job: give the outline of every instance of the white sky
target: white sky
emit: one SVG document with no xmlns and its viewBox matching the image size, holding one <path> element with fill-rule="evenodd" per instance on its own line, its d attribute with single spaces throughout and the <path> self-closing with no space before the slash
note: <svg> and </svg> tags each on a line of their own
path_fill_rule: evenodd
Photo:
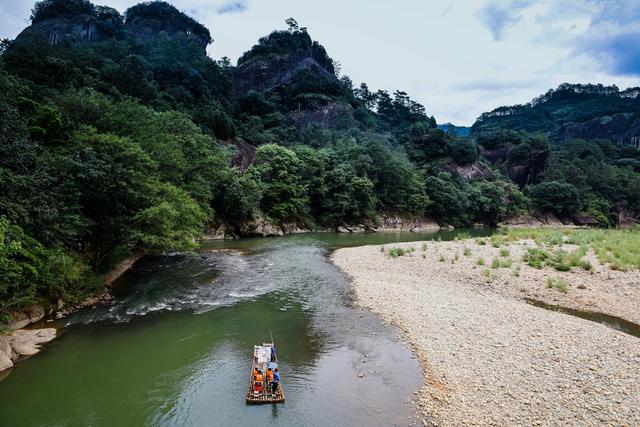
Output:
<svg viewBox="0 0 640 427">
<path fill-rule="evenodd" d="M 210 57 L 228 56 L 234 61 L 260 38 L 275 29 L 283 29 L 285 18 L 294 17 L 301 26 L 307 27 L 311 37 L 324 45 L 330 56 L 342 63 L 342 73 L 350 76 L 356 85 L 364 81 L 371 89 L 404 90 L 414 99 L 424 104 L 428 113 L 434 115 L 438 123 L 452 122 L 458 125 L 471 125 L 479 114 L 499 106 L 526 102 L 563 82 L 616 84 L 621 88 L 640 85 L 640 68 L 629 71 L 630 58 L 626 59 L 624 72 L 617 65 L 622 54 L 606 43 L 608 37 L 635 37 L 640 33 L 637 0 L 418 0 L 316 1 L 294 0 L 169 0 L 179 9 L 195 18 L 209 28 L 215 40 L 208 50 Z M 0 37 L 14 38 L 27 23 L 33 2 L 29 0 L 0 0 Z M 113 6 L 121 12 L 138 1 L 122 0 L 104 0 L 95 3 Z M 243 11 L 219 14 L 221 6 L 238 3 Z"/>
</svg>

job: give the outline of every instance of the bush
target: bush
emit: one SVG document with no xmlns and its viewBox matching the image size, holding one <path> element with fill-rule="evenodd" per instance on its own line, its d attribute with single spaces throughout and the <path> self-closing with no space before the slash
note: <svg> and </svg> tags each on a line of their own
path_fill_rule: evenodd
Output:
<svg viewBox="0 0 640 427">
<path fill-rule="evenodd" d="M 547 279 L 547 287 L 551 289 L 556 289 L 560 291 L 561 292 L 565 293 L 567 292 L 568 284 L 564 279 L 559 277 L 553 278 L 552 279 L 551 277 Z"/>
<path fill-rule="evenodd" d="M 530 187 L 529 193 L 535 207 L 542 212 L 551 212 L 562 218 L 570 217 L 580 210 L 581 206 L 580 198 L 577 188 L 573 185 L 565 182 L 549 181 Z"/>
</svg>

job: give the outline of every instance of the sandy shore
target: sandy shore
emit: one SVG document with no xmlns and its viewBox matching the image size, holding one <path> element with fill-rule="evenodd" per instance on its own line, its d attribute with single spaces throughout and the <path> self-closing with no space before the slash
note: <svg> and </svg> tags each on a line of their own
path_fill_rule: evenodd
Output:
<svg viewBox="0 0 640 427">
<path fill-rule="evenodd" d="M 554 304 L 607 313 L 635 322 L 640 322 L 640 273 L 613 271 L 597 262 L 594 256 L 587 255 L 594 267 L 593 273 L 577 269 L 563 273 L 547 268 L 538 271 L 520 261 L 526 246 L 534 242 L 522 241 L 509 245 L 509 255 L 501 256 L 499 249 L 470 240 L 462 242 L 424 242 L 387 245 L 384 252 L 377 246 L 340 249 L 332 255 L 333 261 L 351 277 L 357 302 L 381 315 L 404 330 L 423 366 L 425 382 L 416 399 L 421 422 L 431 425 L 640 425 L 640 339 L 594 322 L 532 306 L 523 302 L 526 296 Z M 566 293 L 546 286 L 548 277 L 564 279 L 568 285 Z M 411 254 L 393 258 L 388 253 L 391 248 L 416 248 Z M 511 260 L 511 267 L 491 269 L 493 258 Z M 478 266 L 479 257 L 485 261 L 485 266 Z"/>
</svg>

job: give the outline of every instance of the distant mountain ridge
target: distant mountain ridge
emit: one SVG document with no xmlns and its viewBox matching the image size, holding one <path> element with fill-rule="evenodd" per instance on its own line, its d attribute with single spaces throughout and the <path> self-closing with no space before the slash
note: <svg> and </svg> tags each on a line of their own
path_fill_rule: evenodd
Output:
<svg viewBox="0 0 640 427">
<path fill-rule="evenodd" d="M 637 148 L 640 146 L 640 87 L 634 87 L 622 91 L 616 86 L 604 86 L 600 84 L 573 84 L 565 83 L 523 105 L 504 106 L 482 114 L 472 127 L 472 133 L 476 134 L 504 129 L 532 132 L 545 132 L 552 141 L 565 142 L 574 139 L 594 140 L 599 139 L 609 140 L 620 145 L 631 145 Z"/>
<path fill-rule="evenodd" d="M 463 126 L 458 126 L 453 124 L 449 122 L 443 124 L 439 124 L 437 127 L 445 132 L 449 132 L 450 130 L 454 131 L 456 136 L 461 137 L 467 137 L 470 135 L 471 131 L 471 127 Z"/>
</svg>

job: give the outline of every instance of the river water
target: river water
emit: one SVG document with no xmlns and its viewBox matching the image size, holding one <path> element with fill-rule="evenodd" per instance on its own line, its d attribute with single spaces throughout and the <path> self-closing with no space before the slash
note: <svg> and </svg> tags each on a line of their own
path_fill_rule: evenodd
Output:
<svg viewBox="0 0 640 427">
<path fill-rule="evenodd" d="M 312 426 L 407 425 L 415 418 L 409 401 L 422 383 L 419 366 L 395 328 L 383 324 L 377 316 L 354 306 L 347 278 L 327 259 L 328 252 L 339 247 L 441 238 L 452 239 L 456 232 L 430 233 L 312 234 L 270 239 L 248 239 L 207 243 L 195 254 L 174 254 L 144 258 L 114 284 L 115 299 L 106 306 L 85 310 L 68 318 L 63 333 L 39 354 L 18 364 L 0 384 L 0 426 L 261 426 L 270 425 Z M 248 407 L 245 402 L 253 345 L 269 340 L 271 330 L 277 345 L 286 404 Z M 490 233 L 485 230 L 475 230 L 474 235 Z"/>
</svg>

